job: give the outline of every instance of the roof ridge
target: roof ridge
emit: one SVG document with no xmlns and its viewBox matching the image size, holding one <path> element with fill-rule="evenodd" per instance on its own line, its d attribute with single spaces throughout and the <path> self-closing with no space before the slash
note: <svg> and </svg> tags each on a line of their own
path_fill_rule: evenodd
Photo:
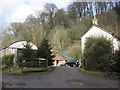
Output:
<svg viewBox="0 0 120 90">
<path fill-rule="evenodd" d="M 3 50 L 7 48 L 11 45 L 15 43 L 23 41 L 29 42 L 31 41 L 21 40 L 17 40 L 19 41 L 15 41 L 6 46 L 1 49 L 0 50 L 0 51 Z"/>
<path fill-rule="evenodd" d="M 108 30 L 100 26 L 96 25 L 92 25 L 92 28 L 94 26 L 101 29 L 106 32 L 112 35 L 110 31 L 109 33 Z"/>
</svg>

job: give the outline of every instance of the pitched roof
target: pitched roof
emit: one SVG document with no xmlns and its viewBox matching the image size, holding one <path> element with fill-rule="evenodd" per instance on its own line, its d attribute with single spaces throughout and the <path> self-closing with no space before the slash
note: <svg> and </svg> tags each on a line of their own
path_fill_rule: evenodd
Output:
<svg viewBox="0 0 120 90">
<path fill-rule="evenodd" d="M 5 49 L 8 48 L 16 48 L 20 49 L 24 48 L 24 45 L 26 45 L 27 41 L 23 40 L 19 41 L 14 42 L 7 46 L 1 49 L 0 51 Z M 30 47 L 34 50 L 37 50 L 38 49 L 37 46 L 30 42 L 29 42 L 31 46 L 32 44 L 32 47 Z"/>
<path fill-rule="evenodd" d="M 69 52 L 70 54 L 70 50 L 62 50 L 64 51 L 60 51 L 60 55 L 61 55 L 68 60 L 70 59 L 74 59 L 71 57 L 70 58 Z"/>
<path fill-rule="evenodd" d="M 111 40 L 113 44 L 114 48 L 114 50 L 118 50 L 119 46 L 119 42 L 120 43 L 117 39 L 113 37 L 113 35 L 105 31 L 106 30 L 98 26 L 94 25 L 81 37 L 81 41 L 82 51 L 83 52 L 85 45 L 86 39 L 93 36 L 96 37 L 104 37 L 108 40 Z"/>
<path fill-rule="evenodd" d="M 62 61 L 67 59 L 65 58 L 61 55 L 60 54 L 56 54 L 54 60 L 61 60 Z"/>
<path fill-rule="evenodd" d="M 27 44 L 27 41 L 20 41 L 15 43 L 14 43 L 9 46 L 9 48 L 17 48 L 21 49 L 25 47 L 23 46 Z M 31 49 L 37 50 L 38 49 L 37 46 L 30 42 L 28 43 L 32 46 Z"/>
<path fill-rule="evenodd" d="M 93 25 L 82 37 L 83 38 L 94 36 L 97 37 L 101 36 L 99 37 L 103 36 L 103 37 L 112 39 L 114 37 L 109 33 L 107 32 L 103 29 L 97 26 Z"/>
</svg>

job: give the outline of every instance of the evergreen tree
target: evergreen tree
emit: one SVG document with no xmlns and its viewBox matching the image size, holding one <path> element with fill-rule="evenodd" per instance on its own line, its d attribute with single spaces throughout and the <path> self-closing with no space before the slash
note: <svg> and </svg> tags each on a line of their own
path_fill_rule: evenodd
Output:
<svg viewBox="0 0 120 90">
<path fill-rule="evenodd" d="M 37 57 L 41 58 L 45 58 L 47 60 L 48 66 L 54 65 L 53 64 L 53 60 L 54 62 L 53 57 L 55 56 L 51 54 L 53 53 L 52 50 L 51 43 L 50 45 L 47 39 L 43 39 L 42 42 L 38 48 Z"/>
<path fill-rule="evenodd" d="M 33 56 L 33 52 L 31 48 L 32 48 L 32 44 L 31 46 L 29 42 L 27 42 L 25 46 L 24 44 L 24 49 L 22 51 L 22 57 L 25 58 L 32 58 Z"/>
<path fill-rule="evenodd" d="M 23 44 L 24 48 L 22 50 L 21 54 L 19 58 L 19 63 L 18 61 L 20 67 L 25 59 L 26 64 L 28 63 L 26 62 L 31 62 L 31 66 L 33 63 L 31 59 L 32 58 L 34 58 L 34 53 L 32 49 L 31 49 L 33 45 L 30 45 L 30 42 L 25 43 L 27 44 Z"/>
</svg>

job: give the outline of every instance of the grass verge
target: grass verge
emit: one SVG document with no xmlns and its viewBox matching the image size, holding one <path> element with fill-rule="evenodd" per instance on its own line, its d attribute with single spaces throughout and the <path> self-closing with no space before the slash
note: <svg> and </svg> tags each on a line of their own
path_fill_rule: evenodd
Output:
<svg viewBox="0 0 120 90">
<path fill-rule="evenodd" d="M 92 76 L 102 77 L 105 78 L 113 79 L 117 79 L 119 78 L 115 75 L 117 74 L 112 74 L 110 75 L 106 72 L 94 71 L 88 71 L 84 69 L 80 68 L 80 72 L 81 71 L 84 73 L 88 74 Z"/>
<path fill-rule="evenodd" d="M 24 66 L 23 71 L 21 67 L 7 67 L 3 69 L 2 72 L 4 74 L 13 74 L 18 75 L 26 73 L 34 73 L 47 74 L 52 72 L 55 68 L 35 68 L 29 67 L 25 67 Z"/>
<path fill-rule="evenodd" d="M 2 69 L 2 73 L 5 74 L 22 74 L 22 69 L 19 67 L 6 67 Z"/>
<path fill-rule="evenodd" d="M 105 72 L 93 71 L 88 71 L 84 69 L 80 68 L 80 72 L 81 71 L 87 74 L 94 76 L 102 77 L 106 77 L 106 76 Z"/>
</svg>

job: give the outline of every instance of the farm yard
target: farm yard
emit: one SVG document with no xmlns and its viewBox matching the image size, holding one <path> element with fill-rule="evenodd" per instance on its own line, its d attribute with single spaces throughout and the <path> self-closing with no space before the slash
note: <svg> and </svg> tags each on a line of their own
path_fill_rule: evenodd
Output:
<svg viewBox="0 0 120 90">
<path fill-rule="evenodd" d="M 1 71 L 2 69 L 0 80 L 2 83 L 2 89 L 33 88 L 91 88 L 95 88 L 118 89 L 120 85 L 120 39 L 120 1 L 117 2 L 113 0 L 110 2 L 98 2 L 93 0 L 93 2 L 78 2 L 75 0 L 51 0 L 50 2 L 46 2 L 47 0 L 42 1 L 38 0 L 38 2 L 31 0 L 9 0 L 9 2 L 6 0 L 2 0 L 3 4 L 0 2 L 0 8 L 2 5 L 2 9 L 0 9 L 0 19 L 3 23 L 0 23 L 0 57 Z"/>
</svg>

